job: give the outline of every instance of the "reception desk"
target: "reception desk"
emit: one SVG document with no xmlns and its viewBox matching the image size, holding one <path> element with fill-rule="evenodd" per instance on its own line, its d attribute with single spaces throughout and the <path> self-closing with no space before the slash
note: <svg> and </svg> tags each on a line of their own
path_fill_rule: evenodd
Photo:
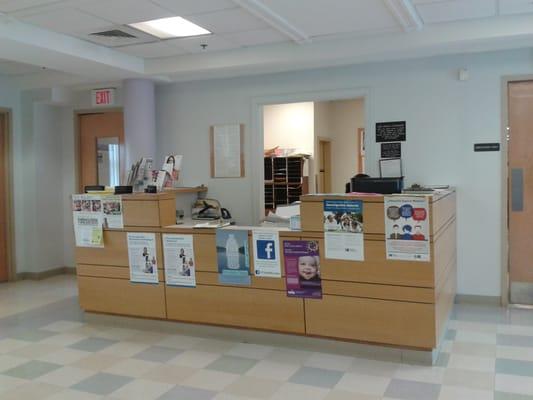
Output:
<svg viewBox="0 0 533 400">
<path fill-rule="evenodd" d="M 314 240 L 319 241 L 323 299 L 306 299 L 287 296 L 285 278 L 259 278 L 252 274 L 250 286 L 233 286 L 219 283 L 214 229 L 195 229 L 192 224 L 172 225 L 175 213 L 171 194 L 123 196 L 124 229 L 104 231 L 104 248 L 77 248 L 76 255 L 80 305 L 86 311 L 90 312 L 250 329 L 359 342 L 430 351 L 438 347 L 455 298 L 456 269 L 455 191 L 447 191 L 429 197 L 431 260 L 426 262 L 386 260 L 383 196 L 348 197 L 363 200 L 365 262 L 325 259 L 324 254 L 323 199 L 346 199 L 347 196 L 323 195 L 302 196 L 301 215 L 302 230 L 297 232 L 278 227 L 281 249 L 285 240 Z M 165 233 L 192 234 L 196 261 L 196 288 L 167 286 L 165 282 L 161 236 Z M 130 283 L 126 232 L 155 232 L 160 284 Z M 247 229 L 252 250 L 251 227 L 227 227 L 226 229 Z M 254 271 L 253 258 L 250 254 L 250 269 Z"/>
</svg>

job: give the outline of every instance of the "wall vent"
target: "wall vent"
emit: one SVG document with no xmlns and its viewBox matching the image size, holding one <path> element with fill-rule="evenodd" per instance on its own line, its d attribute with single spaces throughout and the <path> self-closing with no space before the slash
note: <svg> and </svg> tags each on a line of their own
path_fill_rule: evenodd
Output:
<svg viewBox="0 0 533 400">
<path fill-rule="evenodd" d="M 106 38 L 127 39 L 132 39 L 137 38 L 136 36 L 118 29 L 111 29 L 113 30 L 109 30 L 100 32 L 91 33 L 90 36 L 104 37 Z"/>
</svg>

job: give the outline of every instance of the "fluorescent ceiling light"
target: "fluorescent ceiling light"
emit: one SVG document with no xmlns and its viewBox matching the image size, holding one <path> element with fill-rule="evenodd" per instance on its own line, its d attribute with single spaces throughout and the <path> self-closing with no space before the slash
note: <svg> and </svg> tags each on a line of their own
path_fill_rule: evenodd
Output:
<svg viewBox="0 0 533 400">
<path fill-rule="evenodd" d="M 132 27 L 162 39 L 196 36 L 210 34 L 211 32 L 181 17 L 171 17 L 130 24 L 128 24 Z"/>
</svg>

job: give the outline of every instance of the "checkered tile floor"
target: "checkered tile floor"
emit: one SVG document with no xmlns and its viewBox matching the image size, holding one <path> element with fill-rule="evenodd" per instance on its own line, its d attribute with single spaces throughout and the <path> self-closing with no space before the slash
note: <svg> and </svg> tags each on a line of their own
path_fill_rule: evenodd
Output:
<svg viewBox="0 0 533 400">
<path fill-rule="evenodd" d="M 235 400 L 256 399 L 289 400 L 359 400 L 395 399 L 414 400 L 476 399 L 515 400 L 533 399 L 533 311 L 469 305 L 456 305 L 437 366 L 431 367 L 408 365 L 277 347 L 121 328 L 85 323 L 71 289 L 76 287 L 74 278 L 44 280 L 28 289 L 25 283 L 0 285 L 0 301 L 16 298 L 19 309 L 24 310 L 10 315 L 5 308 L 0 321 L 0 400 L 18 399 L 83 400 L 88 399 Z M 64 300 L 50 296 L 53 285 L 59 285 Z M 47 295 L 38 307 L 40 292 Z M 31 300 L 32 306 L 24 306 Z"/>
</svg>

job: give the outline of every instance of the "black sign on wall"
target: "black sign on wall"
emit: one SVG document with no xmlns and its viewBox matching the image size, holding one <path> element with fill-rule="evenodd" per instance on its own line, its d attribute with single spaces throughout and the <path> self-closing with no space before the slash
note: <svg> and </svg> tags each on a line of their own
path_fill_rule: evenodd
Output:
<svg viewBox="0 0 533 400">
<path fill-rule="evenodd" d="M 474 145 L 474 151 L 477 152 L 499 151 L 500 151 L 500 143 L 477 143 L 475 144 Z"/>
<path fill-rule="evenodd" d="M 391 142 L 406 141 L 406 121 L 393 121 L 391 122 L 384 122 L 376 123 L 376 143 L 387 142 Z"/>
<path fill-rule="evenodd" d="M 390 143 L 381 143 L 381 158 L 383 159 L 394 158 L 401 158 L 401 142 L 392 142 Z"/>
</svg>

